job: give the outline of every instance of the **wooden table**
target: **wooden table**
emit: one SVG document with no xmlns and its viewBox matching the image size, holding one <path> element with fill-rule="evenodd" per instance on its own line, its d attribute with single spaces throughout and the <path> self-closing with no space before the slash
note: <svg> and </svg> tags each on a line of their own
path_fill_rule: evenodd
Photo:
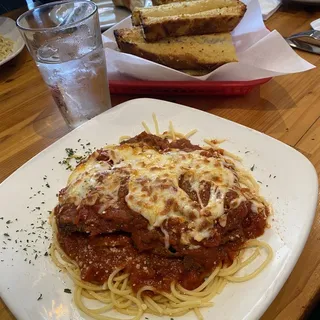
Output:
<svg viewBox="0 0 320 320">
<path fill-rule="evenodd" d="M 231 120 L 265 133 L 294 147 L 308 157 L 320 175 L 320 68 L 308 72 L 275 78 L 260 88 L 255 89 L 245 97 L 166 97 L 166 99 L 197 108 Z M 28 160 L 68 132 L 69 130 L 65 124 L 49 92 L 28 52 L 25 48 L 21 54 L 10 62 L 0 68 L 0 182 Z M 294 270 L 277 297 L 263 316 L 262 320 L 292 320 L 302 318 L 316 301 L 320 286 L 320 211 L 318 210 L 307 244 Z M 310 22 L 320 16 L 320 9 L 313 8 L 309 12 L 293 9 L 283 8 L 267 21 L 267 25 L 271 30 L 276 29 L 284 36 L 309 29 Z M 0 320 L 16 319 L 0 299 Z M 304 58 L 315 65 L 320 67 L 320 56 L 301 52 L 297 52 Z M 113 106 L 133 98 L 133 96 L 112 96 Z"/>
</svg>

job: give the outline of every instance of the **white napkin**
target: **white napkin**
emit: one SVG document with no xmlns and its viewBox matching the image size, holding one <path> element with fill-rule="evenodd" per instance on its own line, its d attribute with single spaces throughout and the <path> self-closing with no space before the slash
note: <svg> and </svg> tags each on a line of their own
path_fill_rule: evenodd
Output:
<svg viewBox="0 0 320 320">
<path fill-rule="evenodd" d="M 239 24 L 232 33 L 234 45 L 235 45 L 239 62 L 226 64 L 213 71 L 207 75 L 200 77 L 191 76 L 184 73 L 136 56 L 119 52 L 113 33 L 115 29 L 131 27 L 131 21 L 129 17 L 108 30 L 103 35 L 103 39 L 106 55 L 109 80 L 124 80 L 137 79 L 153 81 L 199 81 L 203 80 L 216 81 L 247 81 L 305 71 L 315 67 L 296 54 L 277 31 L 270 32 L 264 25 L 258 0 L 243 0 L 247 5 L 247 12 Z"/>
<path fill-rule="evenodd" d="M 281 0 L 259 0 L 260 5 L 262 14 L 263 15 L 263 19 L 266 20 L 271 16 L 277 11 L 281 4 Z"/>
</svg>

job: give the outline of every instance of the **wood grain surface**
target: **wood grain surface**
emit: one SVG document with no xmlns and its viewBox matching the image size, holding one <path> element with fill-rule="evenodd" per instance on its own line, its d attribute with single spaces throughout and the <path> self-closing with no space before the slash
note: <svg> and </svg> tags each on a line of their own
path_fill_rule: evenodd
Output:
<svg viewBox="0 0 320 320">
<path fill-rule="evenodd" d="M 255 89 L 245 97 L 202 97 L 198 96 L 190 97 L 160 97 L 160 98 L 194 107 L 245 125 L 278 139 L 295 148 L 307 156 L 314 165 L 319 175 L 320 168 L 320 72 L 318 67 L 308 72 L 279 77 L 273 79 L 265 85 Z M 28 52 L 25 48 L 20 55 L 0 68 L 0 181 L 3 180 L 28 160 L 58 139 L 65 135 L 69 130 L 65 124 L 52 98 Z M 303 318 L 317 300 L 320 287 L 320 214 L 319 209 L 310 234 L 304 250 L 295 268 L 283 288 L 261 319 L 265 320 L 294 320 Z M 276 29 L 284 36 L 310 29 L 309 23 L 320 16 L 320 10 L 315 7 L 311 9 L 284 7 L 270 18 L 266 24 L 271 30 Z M 0 299 L 0 320 L 11 320 L 15 318 Z M 320 63 L 320 56 L 302 52 L 298 52 L 303 58 L 319 67 Z M 113 106 L 133 98 L 135 96 L 112 96 Z M 10 16 L 16 17 L 17 11 Z"/>
</svg>

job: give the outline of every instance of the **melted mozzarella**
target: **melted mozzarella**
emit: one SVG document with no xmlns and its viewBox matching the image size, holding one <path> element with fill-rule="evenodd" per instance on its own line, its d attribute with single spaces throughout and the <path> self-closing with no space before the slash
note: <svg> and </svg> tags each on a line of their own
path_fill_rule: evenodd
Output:
<svg viewBox="0 0 320 320">
<path fill-rule="evenodd" d="M 101 213 L 110 206 L 116 204 L 118 198 L 118 194 L 121 178 L 121 174 L 113 175 L 112 173 L 111 166 L 105 161 L 97 161 L 96 158 L 99 154 L 95 151 L 86 161 L 77 166 L 77 167 L 70 176 L 68 180 L 68 184 L 66 190 L 59 197 L 59 203 L 73 203 L 77 206 L 81 204 L 94 205 L 99 200 L 101 207 L 98 213 Z"/>
<path fill-rule="evenodd" d="M 125 200 L 130 209 L 140 214 L 148 220 L 150 228 L 161 227 L 163 222 L 170 217 L 175 217 L 188 224 L 188 232 L 182 235 L 182 241 L 187 244 L 193 239 L 200 241 L 210 236 L 210 231 L 215 220 L 221 218 L 220 222 L 221 226 L 225 226 L 227 216 L 224 209 L 224 199 L 227 192 L 233 187 L 239 185 L 235 170 L 229 170 L 230 162 L 227 168 L 224 158 L 208 158 L 201 155 L 202 150 L 197 150 L 189 153 L 175 149 L 166 153 L 160 153 L 152 148 L 135 145 L 125 144 L 108 146 L 104 148 L 113 164 L 112 166 L 106 161 L 97 161 L 98 152 L 94 152 L 86 161 L 78 166 L 69 178 L 68 185 L 65 191 L 60 197 L 60 202 L 72 202 L 76 205 L 100 203 L 101 207 L 99 213 L 104 214 L 104 210 L 111 206 L 116 206 L 120 184 L 125 176 L 127 180 L 128 192 Z M 191 188 L 198 196 L 199 202 L 194 201 L 179 186 L 179 179 L 183 174 L 189 182 Z M 209 202 L 205 206 L 200 199 L 202 185 L 200 182 L 207 182 L 211 185 Z M 245 196 L 241 196 L 232 202 L 232 206 L 236 207 L 245 200 Z M 166 246 L 169 246 L 169 234 L 164 231 Z M 210 226 L 203 229 L 203 225 Z"/>
</svg>

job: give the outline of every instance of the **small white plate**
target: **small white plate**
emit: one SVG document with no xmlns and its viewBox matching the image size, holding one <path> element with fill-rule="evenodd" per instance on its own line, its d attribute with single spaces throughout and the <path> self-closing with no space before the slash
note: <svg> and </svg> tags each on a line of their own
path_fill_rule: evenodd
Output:
<svg viewBox="0 0 320 320">
<path fill-rule="evenodd" d="M 188 132 L 196 127 L 200 131 L 192 138 L 192 142 L 200 144 L 204 138 L 228 139 L 222 147 L 242 157 L 245 167 L 252 168 L 254 177 L 261 182 L 261 192 L 273 206 L 274 214 L 270 220 L 271 228 L 261 238 L 271 245 L 276 255 L 264 271 L 252 280 L 242 283 L 229 283 L 221 294 L 214 299 L 214 307 L 202 310 L 205 319 L 234 320 L 256 320 L 261 316 L 276 296 L 291 272 L 305 245 L 313 220 L 316 208 L 318 187 L 317 175 L 313 166 L 304 156 L 292 148 L 268 136 L 243 126 L 204 112 L 173 103 L 150 99 L 136 99 L 117 106 L 80 126 L 29 161 L 0 185 L 0 294 L 18 320 L 77 320 L 89 319 L 76 309 L 72 301 L 72 295 L 64 292 L 67 287 L 73 290 L 73 285 L 69 278 L 57 268 L 45 254 L 50 242 L 51 230 L 47 223 L 48 213 L 56 204 L 56 194 L 66 183 L 69 172 L 58 163 L 66 155 L 65 148 L 101 147 L 107 143 L 117 143 L 120 135 L 135 135 L 142 131 L 141 121 L 146 121 L 152 128 L 152 112 L 156 113 L 161 131 L 167 130 L 170 119 L 179 132 Z M 175 320 L 195 320 L 194 313 L 190 313 Z M 160 318 L 150 315 L 145 315 L 151 320 Z M 171 317 L 162 317 L 167 320 Z"/>
<path fill-rule="evenodd" d="M 115 7 L 112 1 L 113 0 L 94 0 L 94 1 L 98 7 L 99 17 L 101 30 L 105 30 L 119 22 L 125 18 L 131 15 L 131 13 L 128 9 L 120 7 Z"/>
<path fill-rule="evenodd" d="M 131 11 L 123 7 L 115 7 L 112 0 L 93 0 L 98 7 L 99 17 L 101 30 L 103 31 L 111 27 L 129 16 L 131 16 Z M 145 0 L 145 7 L 150 6 L 152 5 L 151 0 Z"/>
<path fill-rule="evenodd" d="M 3 60 L 0 61 L 0 66 L 7 62 L 13 58 L 21 52 L 24 47 L 25 44 L 23 39 L 16 25 L 15 21 L 7 17 L 1 17 L 0 15 L 0 33 L 3 37 L 11 39 L 14 43 L 13 48 L 13 52 Z"/>
<path fill-rule="evenodd" d="M 320 31 L 320 18 L 315 20 L 310 23 L 311 27 L 315 30 Z"/>
</svg>

